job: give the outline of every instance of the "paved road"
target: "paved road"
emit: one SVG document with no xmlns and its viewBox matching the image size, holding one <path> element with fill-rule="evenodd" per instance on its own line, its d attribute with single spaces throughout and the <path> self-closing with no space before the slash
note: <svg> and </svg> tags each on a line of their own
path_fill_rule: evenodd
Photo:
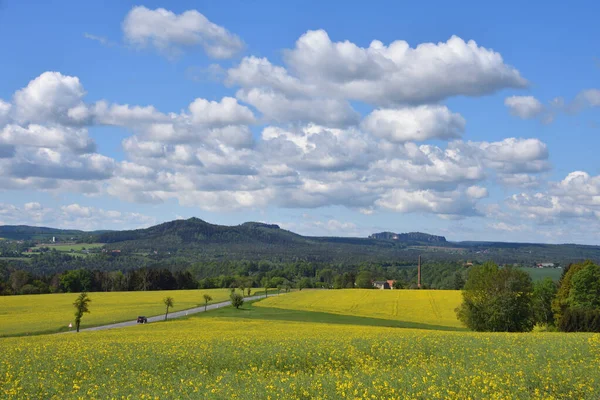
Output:
<svg viewBox="0 0 600 400">
<path fill-rule="evenodd" d="M 90 328 L 80 329 L 81 332 L 86 331 L 95 331 L 119 328 L 137 325 L 137 315 L 136 320 L 128 321 L 106 325 L 99 326 Z M 170 312 L 168 315 L 168 319 L 172 319 L 181 317 L 192 314 L 203 312 L 205 311 L 204 306 L 194 308 L 175 312 Z M 226 301 L 224 302 L 209 304 L 206 309 L 207 310 L 212 310 L 231 305 L 231 301 Z M 148 323 L 161 321 L 164 320 L 164 314 L 158 316 L 148 317 Z M 248 301 L 257 300 L 265 297 L 264 294 L 244 298 L 244 301 Z M 76 332 L 73 330 L 68 332 L 71 333 Z"/>
</svg>

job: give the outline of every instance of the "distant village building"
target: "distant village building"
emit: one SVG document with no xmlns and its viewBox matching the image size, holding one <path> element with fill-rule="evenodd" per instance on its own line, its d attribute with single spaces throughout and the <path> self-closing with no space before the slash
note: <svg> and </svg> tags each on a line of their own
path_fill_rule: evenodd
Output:
<svg viewBox="0 0 600 400">
<path fill-rule="evenodd" d="M 553 263 L 538 263 L 537 266 L 539 268 L 552 268 L 556 265 Z"/>
<path fill-rule="evenodd" d="M 384 281 L 374 281 L 373 284 L 374 287 L 380 289 L 394 289 L 394 286 L 395 280 L 388 280 Z"/>
</svg>

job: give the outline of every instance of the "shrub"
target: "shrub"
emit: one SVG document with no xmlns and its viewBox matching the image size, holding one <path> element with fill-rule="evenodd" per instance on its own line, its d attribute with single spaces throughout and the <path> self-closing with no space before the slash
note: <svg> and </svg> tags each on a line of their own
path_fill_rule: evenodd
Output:
<svg viewBox="0 0 600 400">
<path fill-rule="evenodd" d="M 231 304 L 237 309 L 243 305 L 244 304 L 244 300 L 242 296 L 239 294 L 235 293 L 231 293 L 230 298 L 231 300 Z"/>
</svg>

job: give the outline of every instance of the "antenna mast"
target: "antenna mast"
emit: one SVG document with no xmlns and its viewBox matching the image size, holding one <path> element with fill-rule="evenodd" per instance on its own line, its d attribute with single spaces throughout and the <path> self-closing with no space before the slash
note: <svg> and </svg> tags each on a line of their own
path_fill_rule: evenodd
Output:
<svg viewBox="0 0 600 400">
<path fill-rule="evenodd" d="M 421 257 L 419 254 L 418 261 L 418 287 L 420 290 L 421 286 Z"/>
</svg>

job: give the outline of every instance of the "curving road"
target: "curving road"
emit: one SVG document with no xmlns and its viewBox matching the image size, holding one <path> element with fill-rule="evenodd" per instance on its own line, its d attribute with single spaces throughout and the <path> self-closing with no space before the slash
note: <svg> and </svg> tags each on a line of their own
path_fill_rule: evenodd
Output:
<svg viewBox="0 0 600 400">
<path fill-rule="evenodd" d="M 94 331 L 111 329 L 120 328 L 137 325 L 137 315 L 136 320 L 128 321 L 106 325 L 88 328 L 80 329 L 80 332 L 89 331 Z M 168 315 L 168 319 L 178 318 L 192 314 L 204 312 L 206 307 L 203 306 L 193 308 L 169 313 Z M 209 304 L 206 308 L 206 311 L 212 310 L 231 305 L 231 300 L 219 303 Z M 148 323 L 161 321 L 164 320 L 164 314 L 159 316 L 148 317 Z M 264 298 L 267 297 L 263 294 L 244 298 L 244 301 L 250 301 Z M 77 331 L 73 330 L 65 333 L 74 333 Z M 272 297 L 275 294 L 271 294 Z"/>
</svg>

